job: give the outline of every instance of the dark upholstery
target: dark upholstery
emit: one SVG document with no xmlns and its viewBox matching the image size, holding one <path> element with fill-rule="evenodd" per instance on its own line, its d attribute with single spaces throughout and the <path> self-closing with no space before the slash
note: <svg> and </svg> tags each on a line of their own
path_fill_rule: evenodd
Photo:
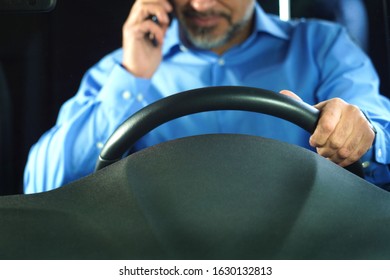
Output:
<svg viewBox="0 0 390 280">
<path fill-rule="evenodd" d="M 0 63 L 0 195 L 5 194 L 9 194 L 13 192 L 11 188 L 13 179 L 13 159 L 12 154 L 13 146 L 12 115 L 12 111 L 10 94 L 5 75 L 1 62 Z"/>
<path fill-rule="evenodd" d="M 287 144 L 252 136 L 236 135 L 204 135 L 167 142 L 136 153 L 85 178 L 56 190 L 40 194 L 0 197 L 0 258 L 5 259 L 390 259 L 390 194 L 370 184 L 310 151 Z"/>
<path fill-rule="evenodd" d="M 368 17 L 365 4 L 363 0 L 291 0 L 291 13 L 293 17 L 298 17 L 323 19 L 339 23 L 347 29 L 350 35 L 362 49 L 368 51 L 369 42 L 369 26 Z"/>
</svg>

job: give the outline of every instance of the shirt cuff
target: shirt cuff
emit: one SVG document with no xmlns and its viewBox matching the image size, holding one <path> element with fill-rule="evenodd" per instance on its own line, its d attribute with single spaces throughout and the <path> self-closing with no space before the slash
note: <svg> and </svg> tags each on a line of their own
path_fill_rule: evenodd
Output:
<svg viewBox="0 0 390 280">
<path fill-rule="evenodd" d="M 377 130 L 374 147 L 375 155 L 374 153 L 375 161 L 382 164 L 389 164 L 390 162 L 388 152 L 386 148 L 389 145 L 386 145 L 386 136 L 383 130 L 378 128 L 375 130 Z"/>
<path fill-rule="evenodd" d="M 142 96 L 149 88 L 151 83 L 149 79 L 138 78 L 129 73 L 126 69 L 124 69 L 121 65 L 117 64 L 109 76 L 107 81 L 104 86 L 101 90 L 96 100 L 104 100 L 103 104 L 111 109 L 118 110 L 122 110 L 132 105 L 138 96 Z"/>
<path fill-rule="evenodd" d="M 386 147 L 387 147 L 385 142 L 386 140 L 385 134 L 382 129 L 376 126 L 376 136 L 373 147 L 361 158 L 362 163 L 365 177 L 366 180 L 374 184 L 383 188 L 388 188 L 390 184 L 390 167 Z"/>
</svg>

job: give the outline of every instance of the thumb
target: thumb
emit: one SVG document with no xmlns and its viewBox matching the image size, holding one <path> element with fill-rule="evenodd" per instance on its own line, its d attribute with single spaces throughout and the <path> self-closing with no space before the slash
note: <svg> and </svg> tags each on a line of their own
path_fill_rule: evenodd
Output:
<svg viewBox="0 0 390 280">
<path fill-rule="evenodd" d="M 302 101 L 302 99 L 297 95 L 291 91 L 287 90 L 281 90 L 279 93 L 293 98 L 299 101 Z"/>
</svg>

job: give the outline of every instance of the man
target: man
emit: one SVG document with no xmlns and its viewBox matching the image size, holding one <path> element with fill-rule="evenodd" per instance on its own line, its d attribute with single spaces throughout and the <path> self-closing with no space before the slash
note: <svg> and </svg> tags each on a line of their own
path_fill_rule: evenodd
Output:
<svg viewBox="0 0 390 280">
<path fill-rule="evenodd" d="M 365 163 L 366 180 L 382 186 L 390 182 L 389 164 L 390 160 L 390 101 L 378 94 L 378 78 L 368 58 L 349 38 L 345 30 L 337 25 L 315 21 L 300 21 L 282 22 L 276 17 L 267 15 L 254 0 L 138 0 L 134 4 L 123 28 L 123 48 L 108 55 L 86 73 L 76 96 L 67 102 L 61 109 L 56 126 L 46 133 L 31 150 L 25 172 L 25 193 L 44 191 L 59 187 L 92 172 L 101 148 L 113 131 L 128 117 L 143 107 L 163 97 L 189 89 L 220 85 L 241 85 L 279 91 L 287 88 L 282 93 L 299 98 L 321 110 L 321 115 L 317 128 L 311 136 L 301 129 L 285 121 L 255 113 L 226 111 L 202 113 L 178 119 L 162 126 L 143 137 L 135 147 L 139 149 L 174 138 L 197 134 L 222 132 L 252 134 L 281 140 L 315 150 L 321 155 L 341 166 L 346 166 L 360 159 Z M 169 13 L 174 13 L 177 18 L 170 23 Z M 154 15 L 158 20 L 158 24 L 151 19 Z"/>
</svg>

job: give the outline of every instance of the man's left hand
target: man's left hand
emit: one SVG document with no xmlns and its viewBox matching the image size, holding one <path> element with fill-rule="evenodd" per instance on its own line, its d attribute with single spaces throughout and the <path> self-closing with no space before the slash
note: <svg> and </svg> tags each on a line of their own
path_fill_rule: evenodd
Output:
<svg viewBox="0 0 390 280">
<path fill-rule="evenodd" d="M 375 134 L 371 125 L 359 108 L 346 102 L 339 98 L 336 98 L 321 102 L 314 106 L 320 111 L 320 117 L 316 128 L 309 141 L 310 145 L 315 148 L 319 154 L 343 167 L 347 166 L 357 161 L 370 149 L 374 142 Z M 284 89 L 281 93 L 301 100 L 297 95 Z"/>
</svg>

